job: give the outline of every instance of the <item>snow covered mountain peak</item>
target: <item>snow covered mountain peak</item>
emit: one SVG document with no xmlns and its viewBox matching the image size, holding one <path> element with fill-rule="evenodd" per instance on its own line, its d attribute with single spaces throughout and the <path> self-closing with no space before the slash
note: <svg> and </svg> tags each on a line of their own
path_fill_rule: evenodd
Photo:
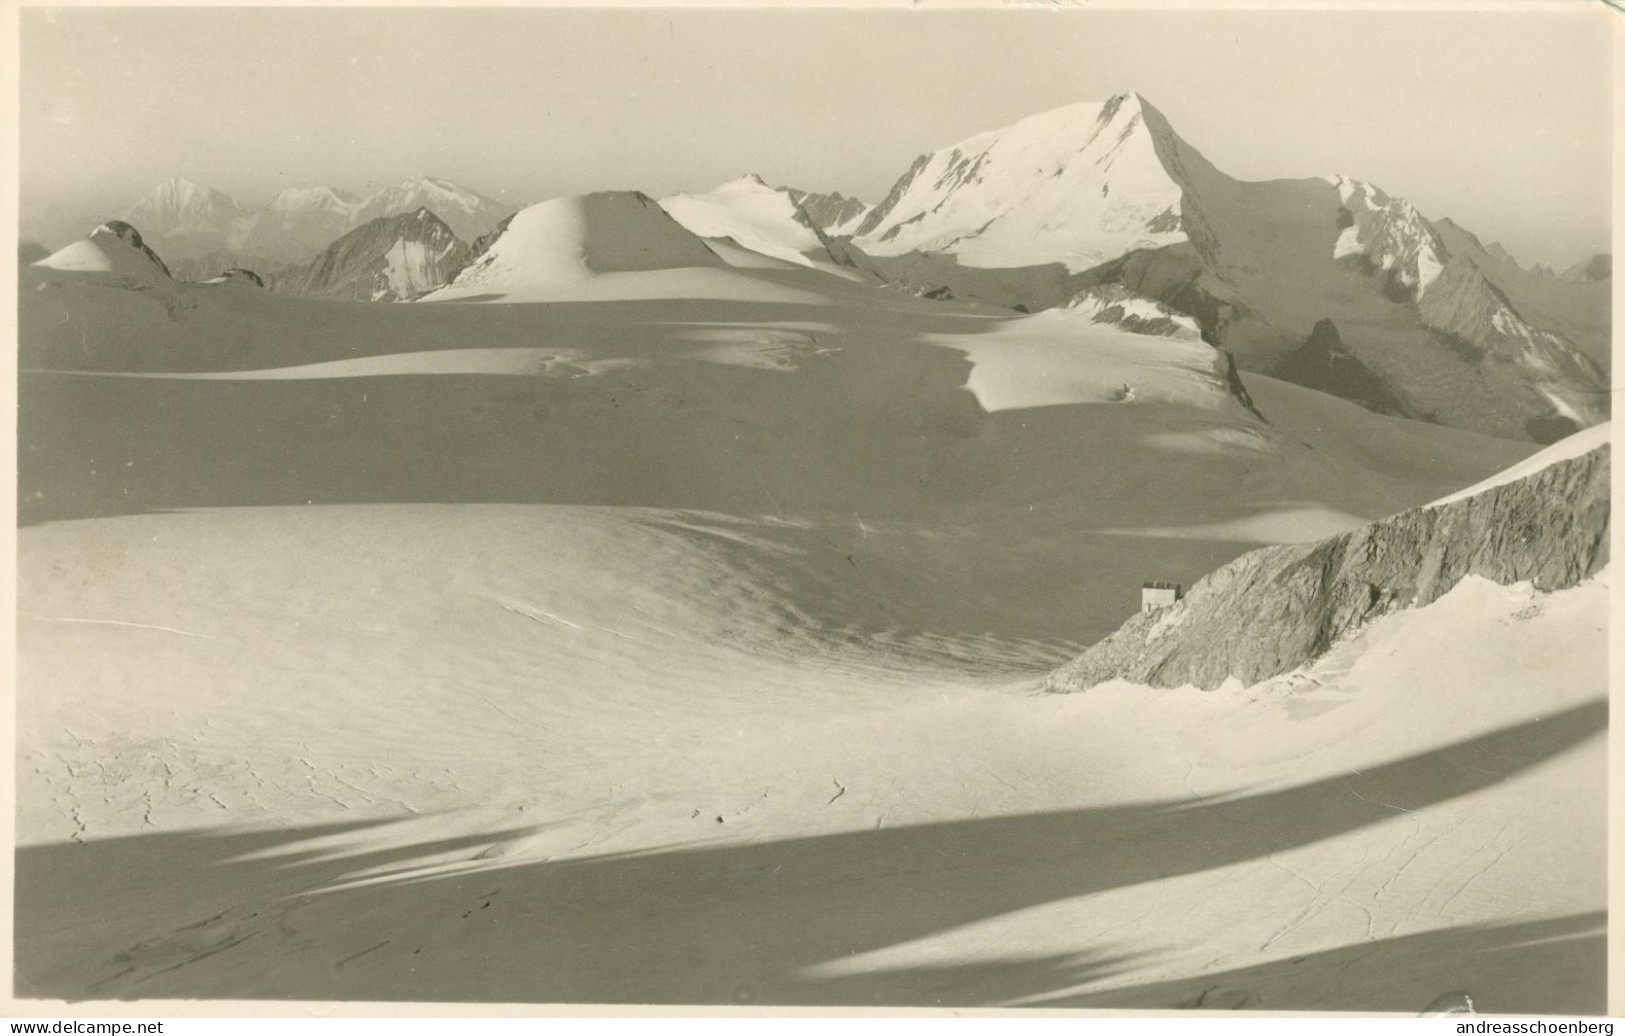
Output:
<svg viewBox="0 0 1625 1036">
<path fill-rule="evenodd" d="M 351 216 L 351 225 L 358 226 L 376 218 L 415 211 L 419 207 L 428 208 L 446 222 L 458 238 L 469 241 L 490 232 L 502 219 L 513 212 L 513 208 L 448 181 L 433 177 L 420 175 L 407 178 L 395 186 L 384 188 L 362 201 Z"/>
<path fill-rule="evenodd" d="M 170 273 L 165 263 L 148 247 L 135 227 L 121 220 L 110 220 L 98 226 L 88 237 L 72 243 L 32 265 L 38 267 L 72 272 L 112 274 L 117 277 L 143 282 L 170 281 Z"/>
<path fill-rule="evenodd" d="M 551 199 L 522 209 L 511 218 L 496 239 L 456 277 L 453 287 L 509 290 L 579 284 L 599 275 L 693 267 L 721 267 L 725 265 L 699 238 L 682 226 L 659 204 L 638 191 L 609 191 Z"/>
<path fill-rule="evenodd" d="M 274 277 L 276 290 L 313 297 L 385 302 L 403 300 L 444 285 L 468 262 L 469 248 L 432 210 L 421 206 L 414 210 L 371 220 L 337 239 L 308 266 Z"/>
<path fill-rule="evenodd" d="M 730 192 L 741 192 L 760 193 L 764 192 L 781 193 L 780 189 L 768 184 L 759 174 L 752 173 L 719 184 L 711 193 Z"/>
<path fill-rule="evenodd" d="M 181 177 L 171 177 L 159 182 L 139 204 L 161 205 L 179 209 L 193 209 L 214 205 L 237 209 L 241 208 L 230 196 L 219 190 Z"/>
<path fill-rule="evenodd" d="M 400 185 L 403 189 L 412 188 L 423 188 L 434 189 L 453 194 L 473 193 L 447 180 L 420 174 L 416 174 L 406 178 Z"/>
<path fill-rule="evenodd" d="M 270 211 L 282 213 L 311 212 L 326 212 L 341 213 L 348 217 L 349 212 L 358 204 L 358 199 L 350 193 L 326 186 L 287 188 L 278 193 L 268 207 Z"/>
<path fill-rule="evenodd" d="M 234 199 L 222 191 L 183 178 L 173 177 L 162 182 L 128 209 L 124 219 L 130 223 L 155 228 L 150 235 L 160 241 L 181 244 L 189 240 L 220 240 L 239 244 L 250 228 L 253 216 Z"/>
<path fill-rule="evenodd" d="M 1135 249 L 1160 247 L 1189 239 L 1183 203 L 1185 159 L 1196 154 L 1174 135 L 1163 115 L 1132 91 L 1097 102 L 1079 102 L 1027 117 L 1005 128 L 984 132 L 919 159 L 855 230 L 854 242 L 868 254 L 886 256 L 914 251 L 951 253 L 968 266 L 1015 267 L 1061 262 L 1073 273 L 1088 269 Z"/>
<path fill-rule="evenodd" d="M 662 199 L 658 204 L 678 223 L 700 238 L 728 239 L 742 247 L 759 254 L 804 266 L 813 265 L 808 254 L 820 254 L 827 258 L 816 230 L 797 216 L 804 214 L 790 191 L 769 186 L 758 176 L 752 174 L 722 184 L 710 191 L 702 193 L 681 193 Z"/>
<path fill-rule="evenodd" d="M 474 191 L 443 179 L 422 175 L 415 175 L 407 178 L 393 188 L 386 188 L 383 193 L 393 192 L 406 196 L 419 196 L 440 200 L 449 200 L 465 208 L 475 208 L 483 201 L 490 201 Z"/>
<path fill-rule="evenodd" d="M 1339 175 L 1324 178 L 1337 189 L 1343 208 L 1340 217 L 1341 232 L 1334 247 L 1334 259 L 1358 256 L 1389 276 L 1389 282 L 1401 293 L 1419 300 L 1443 271 L 1448 255 L 1438 235 L 1425 217 L 1406 199 L 1391 197 L 1370 183 Z"/>
</svg>

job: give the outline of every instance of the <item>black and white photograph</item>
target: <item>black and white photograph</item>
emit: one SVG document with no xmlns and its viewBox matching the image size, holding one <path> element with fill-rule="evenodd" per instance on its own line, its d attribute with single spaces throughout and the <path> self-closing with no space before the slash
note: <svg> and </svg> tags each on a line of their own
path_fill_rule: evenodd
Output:
<svg viewBox="0 0 1625 1036">
<path fill-rule="evenodd" d="M 11 1016 L 168 1011 L 289 1013 L 301 1004 L 739 1013 L 990 1010 L 1026 1017 L 1065 1012 L 1608 1016 L 1611 265 L 1621 10 L 1604 2 L 1248 5 L 897 2 L 852 6 L 15 6 L 15 484 Z"/>
</svg>

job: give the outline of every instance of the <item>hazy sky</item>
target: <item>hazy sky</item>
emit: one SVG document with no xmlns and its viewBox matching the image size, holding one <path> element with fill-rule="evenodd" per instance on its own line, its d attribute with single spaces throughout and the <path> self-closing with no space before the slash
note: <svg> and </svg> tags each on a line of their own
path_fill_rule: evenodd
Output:
<svg viewBox="0 0 1625 1036">
<path fill-rule="evenodd" d="M 1517 12 L 1085 11 L 1011 5 L 981 10 L 682 10 L 186 8 L 22 10 L 22 173 L 24 198 L 122 208 L 165 176 L 187 176 L 257 205 L 283 186 L 329 184 L 359 192 L 418 173 L 441 176 L 517 204 L 594 189 L 637 188 L 657 196 L 757 172 L 770 182 L 851 193 L 877 202 L 916 155 L 1055 106 L 1136 89 L 1163 111 L 1181 135 L 1224 171 L 1246 179 L 1348 173 L 1409 198 L 1428 216 L 1448 216 L 1526 260 L 1562 264 L 1608 247 L 1611 134 L 1609 17 L 1600 5 Z"/>
</svg>

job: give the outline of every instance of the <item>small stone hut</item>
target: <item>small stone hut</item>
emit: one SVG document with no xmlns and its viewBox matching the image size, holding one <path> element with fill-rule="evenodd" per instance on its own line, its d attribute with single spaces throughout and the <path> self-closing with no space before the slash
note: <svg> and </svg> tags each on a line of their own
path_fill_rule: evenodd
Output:
<svg viewBox="0 0 1625 1036">
<path fill-rule="evenodd" d="M 1148 614 L 1176 603 L 1182 596 L 1182 587 L 1180 583 L 1162 582 L 1147 582 L 1143 584 L 1141 606 L 1142 613 Z"/>
</svg>

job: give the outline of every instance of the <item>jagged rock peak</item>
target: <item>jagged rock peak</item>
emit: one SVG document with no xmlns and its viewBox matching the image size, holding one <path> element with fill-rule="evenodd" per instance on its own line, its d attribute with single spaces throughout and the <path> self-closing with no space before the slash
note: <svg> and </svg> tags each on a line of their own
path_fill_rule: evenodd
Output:
<svg viewBox="0 0 1625 1036">
<path fill-rule="evenodd" d="M 1334 246 L 1334 259 L 1355 257 L 1386 276 L 1393 296 L 1419 300 L 1441 275 L 1450 255 L 1427 219 L 1407 199 L 1392 197 L 1370 183 L 1339 175 L 1324 178 L 1338 190 L 1342 208 L 1340 215 L 1341 232 Z"/>
<path fill-rule="evenodd" d="M 396 301 L 410 298 L 448 283 L 469 261 L 469 247 L 457 237 L 449 225 L 426 206 L 370 220 L 335 241 L 309 265 L 274 276 L 272 286 L 276 291 L 304 296 L 355 301 Z"/>
</svg>

